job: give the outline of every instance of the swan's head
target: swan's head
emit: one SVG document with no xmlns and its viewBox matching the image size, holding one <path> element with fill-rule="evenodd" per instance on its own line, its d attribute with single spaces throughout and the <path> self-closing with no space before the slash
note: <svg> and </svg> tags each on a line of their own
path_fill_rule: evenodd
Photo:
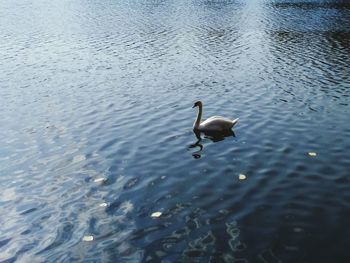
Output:
<svg viewBox="0 0 350 263">
<path fill-rule="evenodd" d="M 193 106 L 192 108 L 194 108 L 198 106 L 199 107 L 203 106 L 202 105 L 202 102 L 200 101 L 196 101 Z"/>
</svg>

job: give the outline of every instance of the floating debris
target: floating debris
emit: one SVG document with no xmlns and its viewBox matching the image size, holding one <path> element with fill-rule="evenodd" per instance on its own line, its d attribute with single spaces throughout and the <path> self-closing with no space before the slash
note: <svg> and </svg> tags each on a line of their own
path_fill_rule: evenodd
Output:
<svg viewBox="0 0 350 263">
<path fill-rule="evenodd" d="M 96 183 L 101 183 L 106 181 L 106 179 L 104 178 L 98 178 L 93 181 Z"/>
<path fill-rule="evenodd" d="M 151 217 L 154 218 L 158 218 L 163 214 L 160 212 L 155 212 L 151 214 Z"/>
<path fill-rule="evenodd" d="M 299 227 L 296 227 L 292 230 L 297 233 L 304 231 L 303 230 L 303 229 Z"/>
<path fill-rule="evenodd" d="M 107 207 L 109 205 L 106 203 L 102 203 L 98 205 L 101 207 Z"/>
<path fill-rule="evenodd" d="M 240 179 L 238 180 L 245 180 L 246 179 L 246 175 L 243 174 L 239 174 L 238 178 Z"/>
<path fill-rule="evenodd" d="M 93 236 L 89 235 L 91 236 L 84 236 L 82 240 L 88 242 L 94 241 L 92 240 L 94 239 Z"/>
<path fill-rule="evenodd" d="M 317 153 L 315 152 L 309 152 L 308 155 L 312 157 L 318 156 L 317 155 Z"/>
<path fill-rule="evenodd" d="M 166 176 L 161 176 L 161 178 L 162 180 L 166 178 Z"/>
</svg>

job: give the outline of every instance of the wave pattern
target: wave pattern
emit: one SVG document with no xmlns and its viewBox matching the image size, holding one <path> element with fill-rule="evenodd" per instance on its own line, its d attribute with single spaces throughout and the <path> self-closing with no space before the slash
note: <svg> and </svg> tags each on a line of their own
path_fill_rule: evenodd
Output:
<svg viewBox="0 0 350 263">
<path fill-rule="evenodd" d="M 349 122 L 350 70 L 350 6 L 343 1 L 290 1 L 188 0 L 68 1 L 26 0 L 19 2 L 5 0 L 0 2 L 0 108 L 2 115 L 0 122 L 0 204 L 0 252 L 0 262 L 100 262 L 336 262 L 348 262 L 349 232 L 347 225 L 350 200 L 349 170 L 350 128 Z M 197 140 L 191 130 L 195 112 L 190 108 L 197 99 L 204 101 L 205 116 L 218 114 L 241 118 L 234 136 L 214 144 L 209 138 L 202 141 L 203 150 L 187 148 Z M 162 213 L 161 218 L 152 218 L 151 214 L 157 211 Z M 240 173 L 247 175 L 246 181 L 237 180 Z M 83 241 L 83 236 L 93 236 L 93 242 Z M 307 152 L 317 152 L 317 157 L 310 157 Z"/>
</svg>

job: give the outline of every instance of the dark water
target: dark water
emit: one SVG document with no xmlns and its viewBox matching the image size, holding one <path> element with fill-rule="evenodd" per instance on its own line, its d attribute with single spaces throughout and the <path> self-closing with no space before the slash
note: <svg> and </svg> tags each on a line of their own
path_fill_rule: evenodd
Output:
<svg viewBox="0 0 350 263">
<path fill-rule="evenodd" d="M 181 0 L 177 1 L 61 0 L 14 1 L 2 0 L 0 4 L 0 215 L 0 262 L 270 262 L 350 262 L 350 122 L 350 3 L 346 1 L 279 1 Z M 191 130 L 196 111 L 190 108 L 197 99 L 204 101 L 204 118 L 217 114 L 240 119 L 233 136 L 216 143 L 208 139 L 202 139 L 203 148 L 187 148 L 197 140 Z M 160 218 L 150 217 L 156 211 L 163 212 Z M 83 236 L 93 236 L 93 241 L 83 241 Z M 238 174 L 246 174 L 246 180 L 238 180 Z M 317 156 L 309 156 L 308 152 L 315 152 Z"/>
</svg>

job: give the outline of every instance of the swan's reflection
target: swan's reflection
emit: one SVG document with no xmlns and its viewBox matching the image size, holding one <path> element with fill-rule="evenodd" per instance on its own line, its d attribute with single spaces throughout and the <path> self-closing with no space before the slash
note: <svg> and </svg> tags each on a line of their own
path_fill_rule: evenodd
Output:
<svg viewBox="0 0 350 263">
<path fill-rule="evenodd" d="M 231 130 L 226 130 L 228 131 L 220 132 L 205 132 L 193 131 L 197 139 L 197 141 L 189 146 L 189 149 L 194 148 L 199 148 L 198 150 L 192 153 L 192 156 L 196 159 L 202 158 L 201 157 L 201 155 L 204 147 L 203 144 L 201 144 L 202 139 L 201 134 L 205 135 L 204 136 L 204 138 L 209 139 L 213 142 L 218 142 L 223 140 L 227 137 L 235 137 L 235 133 Z"/>
<path fill-rule="evenodd" d="M 201 157 L 201 153 L 203 149 L 204 146 L 200 143 L 202 139 L 199 132 L 194 132 L 197 138 L 197 141 L 193 144 L 190 145 L 189 148 L 194 148 L 198 147 L 200 149 L 192 153 L 192 156 L 196 159 L 202 158 Z"/>
</svg>

